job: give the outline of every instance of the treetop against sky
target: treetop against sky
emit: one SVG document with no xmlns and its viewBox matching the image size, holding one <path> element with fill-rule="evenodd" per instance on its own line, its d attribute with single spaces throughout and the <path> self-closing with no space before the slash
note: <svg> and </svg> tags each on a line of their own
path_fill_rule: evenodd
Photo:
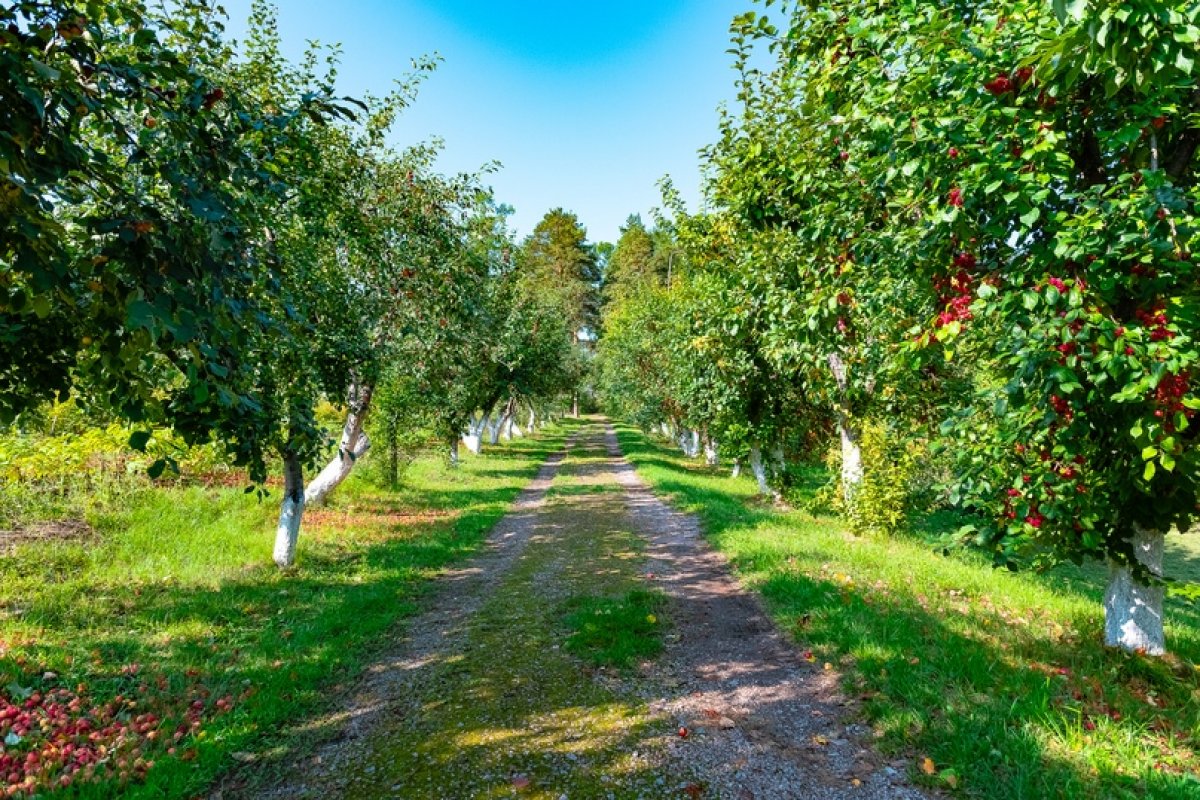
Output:
<svg viewBox="0 0 1200 800">
<path fill-rule="evenodd" d="M 645 213 L 659 204 L 658 179 L 670 173 L 689 202 L 699 198 L 698 149 L 715 137 L 718 104 L 732 97 L 732 75 L 727 50 L 729 21 L 749 5 L 745 0 L 686 0 L 489 3 L 478 0 L 344 0 L 334 5 L 319 0 L 277 0 L 283 41 L 298 52 L 310 39 L 344 46 L 340 89 L 351 94 L 387 92 L 392 80 L 408 72 L 412 58 L 437 52 L 445 61 L 422 88 L 420 99 L 401 119 L 393 136 L 399 145 L 441 136 L 446 146 L 440 165 L 446 172 L 471 171 L 496 160 L 503 168 L 490 179 L 500 200 L 515 207 L 514 226 L 527 235 L 547 209 L 561 206 L 576 212 L 594 240 L 614 241 L 630 212 Z M 251 0 L 229 0 L 229 34 L 241 38 Z"/>
</svg>

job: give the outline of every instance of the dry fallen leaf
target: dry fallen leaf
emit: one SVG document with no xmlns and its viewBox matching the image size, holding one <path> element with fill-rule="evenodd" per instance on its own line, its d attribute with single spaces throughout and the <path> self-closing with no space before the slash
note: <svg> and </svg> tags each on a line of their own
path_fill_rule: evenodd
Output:
<svg viewBox="0 0 1200 800">
<path fill-rule="evenodd" d="M 933 775 L 937 771 L 935 763 L 931 758 L 925 757 L 921 765 L 921 770 L 928 775 Z"/>
</svg>

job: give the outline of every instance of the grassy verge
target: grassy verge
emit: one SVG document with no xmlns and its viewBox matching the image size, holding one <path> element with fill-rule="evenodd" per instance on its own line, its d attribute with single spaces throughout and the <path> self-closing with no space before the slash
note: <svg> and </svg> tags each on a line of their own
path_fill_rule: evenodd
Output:
<svg viewBox="0 0 1200 800">
<path fill-rule="evenodd" d="M 455 472 L 434 456 L 414 462 L 400 491 L 383 492 L 353 478 L 339 490 L 332 506 L 306 514 L 298 567 L 285 575 L 269 564 L 274 503 L 261 504 L 235 489 L 147 490 L 129 497 L 127 506 L 96 513 L 89 521 L 99 534 L 82 541 L 50 541 L 24 545 L 0 560 L 0 714 L 25 714 L 6 744 L 0 742 L 0 797 L 25 795 L 6 788 L 19 758 L 21 774 L 34 774 L 42 787 L 52 781 L 65 797 L 185 797 L 201 791 L 219 772 L 272 742 L 281 724 L 317 711 L 363 666 L 441 568 L 474 552 L 548 454 L 561 446 L 564 431 L 557 429 L 465 461 Z M 65 764 L 77 768 L 63 782 Z"/>
<path fill-rule="evenodd" d="M 646 480 L 681 507 L 698 515 L 711 542 L 730 557 L 743 580 L 763 594 L 779 624 L 819 658 L 840 664 L 849 691 L 858 696 L 884 750 L 915 755 L 914 779 L 966 796 L 985 798 L 1200 798 L 1200 619 L 1195 606 L 1179 600 L 1169 602 L 1167 625 L 1172 657 L 1156 660 L 1115 653 L 1102 648 L 1101 586 L 1088 571 L 1072 570 L 1050 575 L 1012 575 L 968 556 L 943 557 L 917 536 L 888 539 L 855 538 L 837 520 L 775 510 L 753 500 L 753 483 L 698 466 L 628 427 L 619 430 L 622 447 Z"/>
</svg>

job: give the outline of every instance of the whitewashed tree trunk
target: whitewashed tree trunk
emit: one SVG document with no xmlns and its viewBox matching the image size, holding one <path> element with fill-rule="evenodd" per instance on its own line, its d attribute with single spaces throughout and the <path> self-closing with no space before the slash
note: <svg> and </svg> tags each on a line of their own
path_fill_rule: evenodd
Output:
<svg viewBox="0 0 1200 800">
<path fill-rule="evenodd" d="M 537 417 L 536 412 L 532 406 L 530 408 L 527 429 L 531 435 L 537 428 Z"/>
<path fill-rule="evenodd" d="M 363 429 L 373 394 L 373 386 L 362 386 L 356 383 L 351 385 L 348 393 L 347 414 L 336 455 L 307 486 L 304 493 L 305 505 L 322 504 L 329 494 L 347 478 L 358 461 L 371 447 L 370 439 Z"/>
<path fill-rule="evenodd" d="M 704 452 L 706 464 L 711 467 L 715 467 L 719 465 L 718 444 L 711 437 L 705 436 Z"/>
<path fill-rule="evenodd" d="M 757 443 L 752 446 L 749 459 L 749 463 L 753 474 L 758 484 L 759 490 L 761 494 L 769 494 L 771 491 L 768 481 L 766 467 L 763 460 L 760 446 Z"/>
<path fill-rule="evenodd" d="M 449 454 L 448 452 L 450 466 L 453 468 L 457 468 L 460 463 L 459 450 L 459 439 L 452 439 L 449 444 Z"/>
<path fill-rule="evenodd" d="M 732 469 L 731 476 L 737 478 L 741 476 L 742 468 L 742 462 L 740 458 L 734 461 Z"/>
<path fill-rule="evenodd" d="M 462 442 L 471 453 L 478 455 L 482 452 L 482 439 L 480 435 L 476 433 L 467 433 L 462 438 Z"/>
<path fill-rule="evenodd" d="M 841 444 L 842 465 L 841 474 L 844 501 L 847 506 L 851 506 L 855 494 L 863 479 L 864 469 L 857 431 L 853 430 L 845 416 L 838 414 L 838 427 Z"/>
<path fill-rule="evenodd" d="M 305 503 L 305 494 L 302 464 L 297 454 L 289 452 L 284 455 L 284 489 L 273 554 L 274 562 L 281 568 L 291 567 L 295 562 L 298 539 Z"/>
<path fill-rule="evenodd" d="M 577 393 L 573 393 L 572 398 L 572 417 L 577 419 L 579 416 L 579 401 Z"/>
<path fill-rule="evenodd" d="M 489 434 L 489 441 L 491 445 L 498 445 L 502 433 L 507 427 L 511 421 L 511 417 L 507 411 L 502 416 L 497 419 L 495 423 L 491 428 Z"/>
<path fill-rule="evenodd" d="M 1165 654 L 1165 638 L 1163 624 L 1163 609 L 1165 589 L 1163 585 L 1151 586 L 1139 581 L 1130 567 L 1114 562 L 1110 565 L 1110 579 L 1105 594 L 1105 645 L 1156 656 Z M 1131 542 L 1133 546 L 1135 558 L 1154 575 L 1162 577 L 1165 533 L 1134 526 Z"/>
<path fill-rule="evenodd" d="M 843 401 L 842 405 L 837 412 L 837 425 L 841 442 L 842 460 L 842 479 L 843 499 L 848 507 L 852 505 L 854 495 L 864 476 L 864 468 L 859 440 L 859 432 L 854 429 L 846 409 L 844 400 L 848 391 L 849 381 L 846 364 L 837 353 L 831 353 L 827 358 Z"/>
</svg>

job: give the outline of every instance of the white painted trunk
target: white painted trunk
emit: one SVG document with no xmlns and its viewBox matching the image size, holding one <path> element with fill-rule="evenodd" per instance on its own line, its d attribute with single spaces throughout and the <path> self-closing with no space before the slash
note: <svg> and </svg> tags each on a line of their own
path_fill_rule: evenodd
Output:
<svg viewBox="0 0 1200 800">
<path fill-rule="evenodd" d="M 667 422 L 663 422 L 661 425 L 661 432 L 664 437 L 668 439 L 672 438 L 671 429 Z"/>
<path fill-rule="evenodd" d="M 706 437 L 705 441 L 704 452 L 706 464 L 711 467 L 715 467 L 719 465 L 718 444 L 710 438 Z"/>
<path fill-rule="evenodd" d="M 742 468 L 742 463 L 740 459 L 734 461 L 731 474 L 733 478 L 737 478 L 741 476 Z"/>
<path fill-rule="evenodd" d="M 482 437 L 477 433 L 468 433 L 462 437 L 462 442 L 471 453 L 478 455 L 482 452 Z"/>
<path fill-rule="evenodd" d="M 767 471 L 763 460 L 760 445 L 754 444 L 751 449 L 749 461 L 752 472 L 758 484 L 759 490 L 761 494 L 768 494 L 771 492 L 767 477 Z"/>
<path fill-rule="evenodd" d="M 841 444 L 842 466 L 841 473 L 844 503 L 849 507 L 853 502 L 854 496 L 863 479 L 864 467 L 857 432 L 852 429 L 844 415 L 839 415 L 838 422 L 838 427 Z"/>
<path fill-rule="evenodd" d="M 537 418 L 535 410 L 531 407 L 530 409 L 527 429 L 531 434 L 537 429 Z"/>
<path fill-rule="evenodd" d="M 1163 585 L 1149 586 L 1139 581 L 1130 567 L 1114 562 L 1110 565 L 1110 579 L 1104 597 L 1105 617 L 1105 645 L 1156 656 L 1165 654 L 1165 640 L 1163 624 L 1163 608 L 1165 589 Z M 1146 530 L 1135 525 L 1131 541 L 1136 559 L 1155 576 L 1162 576 L 1165 535 L 1160 531 Z"/>
<path fill-rule="evenodd" d="M 305 505 L 322 504 L 329 494 L 347 478 L 360 458 L 369 450 L 371 443 L 363 428 L 373 394 L 373 387 L 354 384 L 349 388 L 348 409 L 336 455 L 309 484 L 304 492 Z"/>
<path fill-rule="evenodd" d="M 459 451 L 459 441 L 457 439 L 450 441 L 449 448 L 449 454 L 448 452 L 450 466 L 453 468 L 457 468 L 460 462 Z"/>
<path fill-rule="evenodd" d="M 511 417 L 507 413 L 496 420 L 495 424 L 490 428 L 489 435 L 489 442 L 493 445 L 497 445 L 502 433 L 509 425 L 511 421 Z"/>
<path fill-rule="evenodd" d="M 284 492 L 276 534 L 273 556 L 275 563 L 281 568 L 291 567 L 295 562 L 299 534 L 305 503 L 305 494 L 303 476 L 303 468 L 298 456 L 294 454 L 287 454 L 284 458 Z"/>
</svg>

